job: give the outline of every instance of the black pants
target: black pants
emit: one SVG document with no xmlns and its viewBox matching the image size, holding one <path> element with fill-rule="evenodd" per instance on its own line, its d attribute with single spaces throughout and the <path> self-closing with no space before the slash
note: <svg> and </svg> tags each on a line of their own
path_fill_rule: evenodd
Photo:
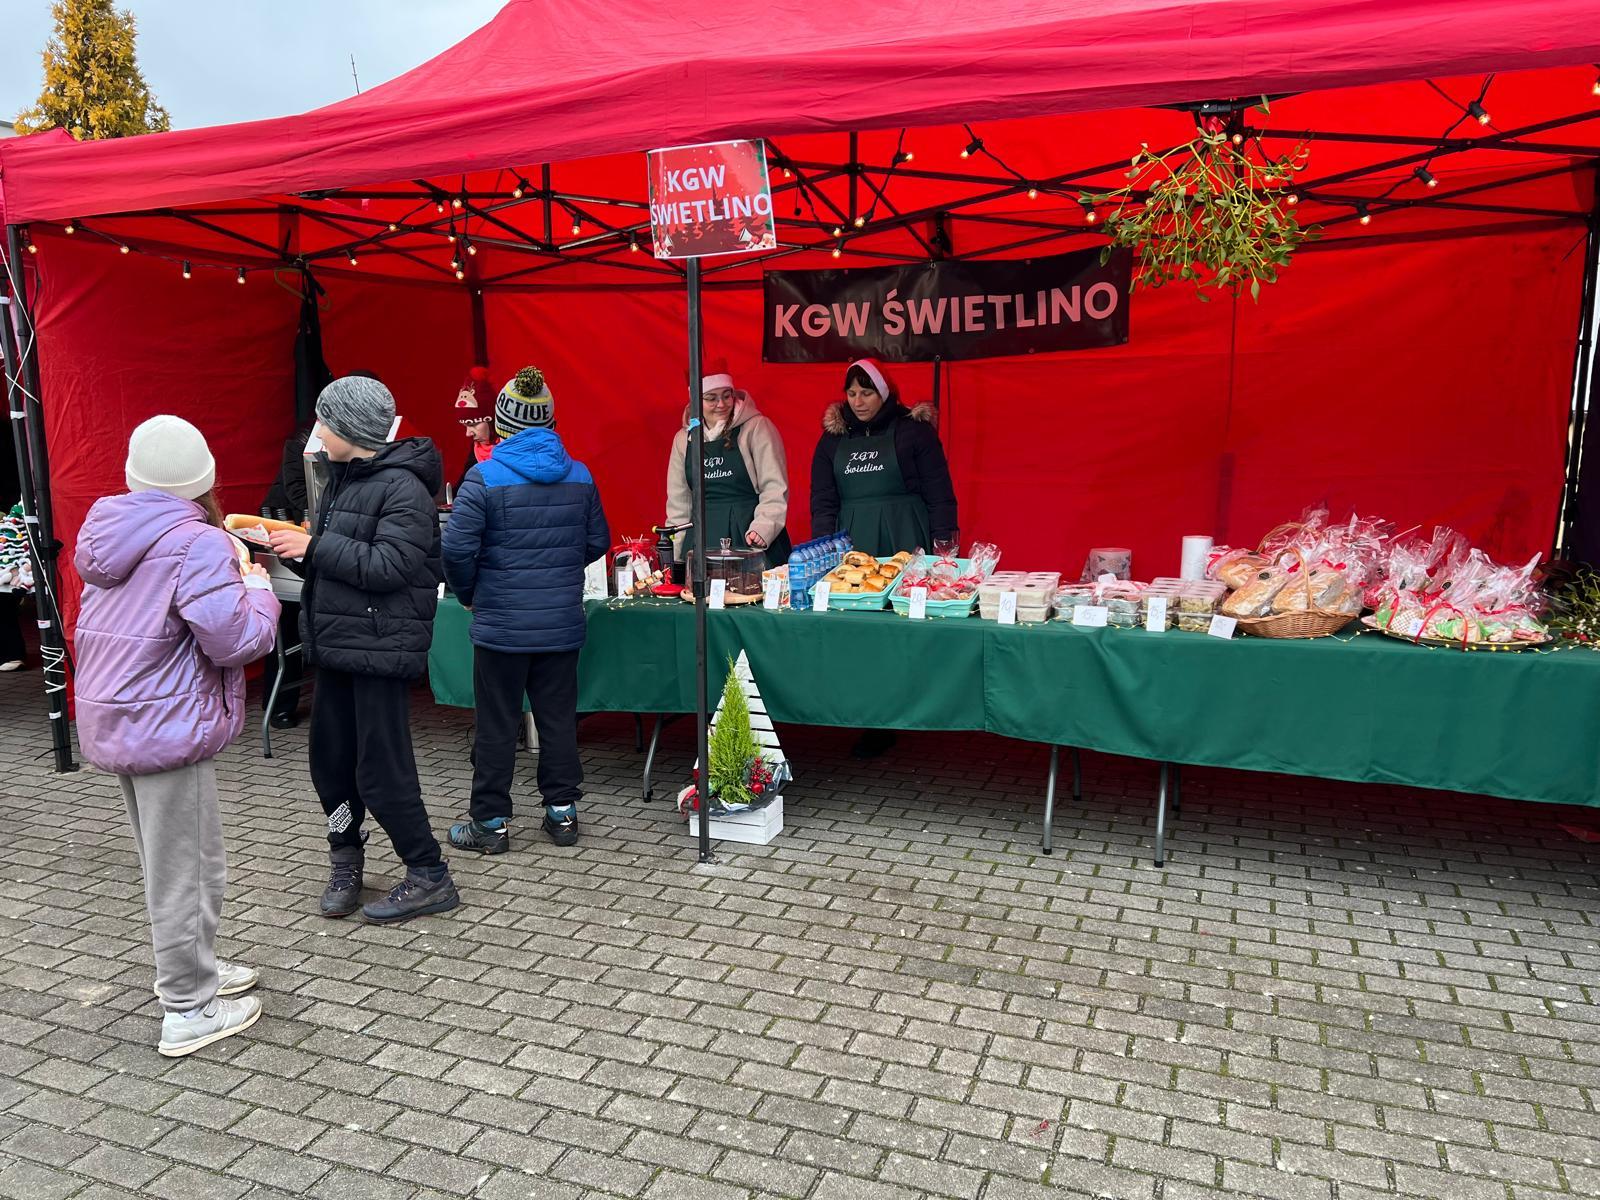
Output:
<svg viewBox="0 0 1600 1200">
<path fill-rule="evenodd" d="M 537 654 L 504 653 L 475 647 L 474 678 L 477 723 L 474 746 L 475 767 L 469 814 L 479 821 L 511 817 L 513 807 L 510 791 L 514 778 L 518 723 L 521 718 L 523 695 L 528 698 L 539 742 L 537 781 L 545 806 L 575 804 L 581 796 L 582 770 L 577 740 L 578 651 Z"/>
<path fill-rule="evenodd" d="M 303 652 L 286 656 L 282 684 L 271 715 L 295 715 L 298 709 L 303 673 Z M 283 601 L 278 626 L 278 637 L 281 644 L 287 648 L 300 643 L 299 617 L 300 605 L 292 601 Z M 264 661 L 263 686 L 263 706 L 268 701 L 277 673 L 277 659 L 275 649 Z"/>
<path fill-rule="evenodd" d="M 369 811 L 392 840 L 396 853 L 409 868 L 427 868 L 441 863 L 441 853 L 422 800 L 409 726 L 409 683 L 403 680 L 357 675 L 320 668 L 313 696 L 309 743 L 310 774 L 327 818 L 329 844 L 333 847 L 359 846 L 362 821 Z"/>
<path fill-rule="evenodd" d="M 2 592 L 0 596 L 0 662 L 6 662 L 25 659 L 25 647 L 19 622 L 19 594 L 12 592 Z"/>
</svg>

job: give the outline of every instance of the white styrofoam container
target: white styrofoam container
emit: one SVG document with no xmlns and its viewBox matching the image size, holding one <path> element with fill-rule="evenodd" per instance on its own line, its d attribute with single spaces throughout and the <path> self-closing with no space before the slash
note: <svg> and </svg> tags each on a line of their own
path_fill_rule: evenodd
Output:
<svg viewBox="0 0 1600 1200">
<path fill-rule="evenodd" d="M 748 844 L 767 845 L 783 830 L 783 797 L 780 795 L 764 808 L 756 811 L 711 818 L 710 838 Z M 691 812 L 689 823 L 690 835 L 696 839 L 699 835 L 699 814 Z"/>
</svg>

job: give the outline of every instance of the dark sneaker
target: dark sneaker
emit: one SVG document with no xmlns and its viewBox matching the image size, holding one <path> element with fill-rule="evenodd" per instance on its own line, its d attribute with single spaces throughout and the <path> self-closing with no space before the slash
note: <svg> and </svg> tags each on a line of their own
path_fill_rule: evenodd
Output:
<svg viewBox="0 0 1600 1200">
<path fill-rule="evenodd" d="M 330 879 L 320 901 L 320 912 L 324 917 L 336 918 L 351 915 L 360 907 L 360 894 L 363 884 L 364 851 L 361 846 L 330 848 Z"/>
<path fill-rule="evenodd" d="M 449 838 L 451 845 L 459 849 L 473 851 L 485 854 L 502 854 L 509 850 L 509 830 L 507 822 L 500 817 L 482 823 L 475 819 L 457 823 L 450 827 Z"/>
<path fill-rule="evenodd" d="M 857 759 L 872 759 L 882 755 L 894 747 L 898 738 L 893 731 L 879 730 L 868 730 L 863 733 L 852 747 L 851 756 Z"/>
<path fill-rule="evenodd" d="M 288 729 L 297 727 L 301 720 L 296 712 L 281 712 L 272 715 L 270 719 L 270 726 L 275 729 Z"/>
<path fill-rule="evenodd" d="M 542 827 L 556 846 L 573 846 L 579 839 L 579 829 L 576 817 L 575 804 L 562 806 L 546 806 Z"/>
<path fill-rule="evenodd" d="M 389 892 L 384 899 L 366 904 L 361 911 L 369 922 L 381 924 L 398 923 L 415 917 L 452 910 L 460 904 L 459 894 L 448 872 L 441 879 L 432 880 L 425 873 L 409 869 L 406 878 Z"/>
</svg>

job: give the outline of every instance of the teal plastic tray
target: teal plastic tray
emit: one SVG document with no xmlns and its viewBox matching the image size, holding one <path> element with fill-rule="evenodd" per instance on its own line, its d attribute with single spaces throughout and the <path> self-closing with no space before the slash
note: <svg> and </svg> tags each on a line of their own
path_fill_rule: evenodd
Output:
<svg viewBox="0 0 1600 1200">
<path fill-rule="evenodd" d="M 840 595 L 829 592 L 829 609 L 843 611 L 869 611 L 882 610 L 888 606 L 888 598 L 893 589 L 893 585 L 881 592 L 873 593 L 866 592 Z M 816 585 L 812 585 L 811 592 L 814 598 Z"/>
<path fill-rule="evenodd" d="M 970 598 L 963 600 L 948 600 L 938 601 L 929 599 L 926 604 L 926 617 L 931 618 L 969 618 L 977 606 L 978 598 L 976 589 Z M 905 581 L 903 572 L 886 594 L 894 611 L 903 616 L 909 616 L 910 599 L 908 594 L 902 594 L 901 584 Z M 956 563 L 959 571 L 964 574 L 972 568 L 972 560 L 957 558 Z"/>
</svg>

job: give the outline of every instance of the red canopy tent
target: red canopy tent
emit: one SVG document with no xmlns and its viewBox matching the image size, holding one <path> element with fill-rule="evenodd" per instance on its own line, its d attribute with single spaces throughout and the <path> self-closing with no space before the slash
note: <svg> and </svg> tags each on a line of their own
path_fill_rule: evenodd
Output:
<svg viewBox="0 0 1600 1200">
<path fill-rule="evenodd" d="M 1104 243 L 1076 195 L 1117 185 L 1132 152 L 1193 137 L 1192 101 L 1271 95 L 1270 113 L 1249 113 L 1249 132 L 1279 152 L 1311 134 L 1301 218 L 1326 230 L 1260 299 L 1202 305 L 1180 288 L 1134 294 L 1130 343 L 1115 349 L 957 364 L 943 375 L 941 430 L 953 464 L 966 534 L 1000 542 L 1014 561 L 1075 567 L 1089 543 L 1131 545 L 1146 575 L 1172 569 L 1181 533 L 1245 540 L 1316 501 L 1383 514 L 1403 524 L 1453 523 L 1507 558 L 1549 547 L 1561 502 L 1580 326 L 1587 328 L 1600 114 L 1594 89 L 1600 39 L 1588 4 L 1360 0 L 1310 7 L 1277 0 L 1213 3 L 886 0 L 850 13 L 788 2 L 759 9 L 512 1 L 492 23 L 413 72 L 350 100 L 300 116 L 84 145 L 22 137 L 0 143 L 0 182 L 21 253 L 10 267 L 31 301 L 58 533 L 68 542 L 92 499 L 119 487 L 126 433 L 158 410 L 189 415 L 212 439 L 230 507 L 256 506 L 292 424 L 290 353 L 304 267 L 327 289 L 324 340 L 334 370 L 374 369 L 390 383 L 410 424 L 465 457 L 450 401 L 470 362 L 485 355 L 497 380 L 534 361 L 553 383 L 563 435 L 594 471 L 617 532 L 640 532 L 661 515 L 666 448 L 684 406 L 682 270 L 633 251 L 645 226 L 643 149 L 736 136 L 766 137 L 773 152 L 780 250 L 707 268 L 706 339 L 785 432 L 791 469 L 791 528 L 805 533 L 809 452 L 839 369 L 758 364 L 760 271 L 1042 253 Z M 914 399 L 932 389 L 927 369 L 900 367 L 900 385 Z"/>
</svg>

